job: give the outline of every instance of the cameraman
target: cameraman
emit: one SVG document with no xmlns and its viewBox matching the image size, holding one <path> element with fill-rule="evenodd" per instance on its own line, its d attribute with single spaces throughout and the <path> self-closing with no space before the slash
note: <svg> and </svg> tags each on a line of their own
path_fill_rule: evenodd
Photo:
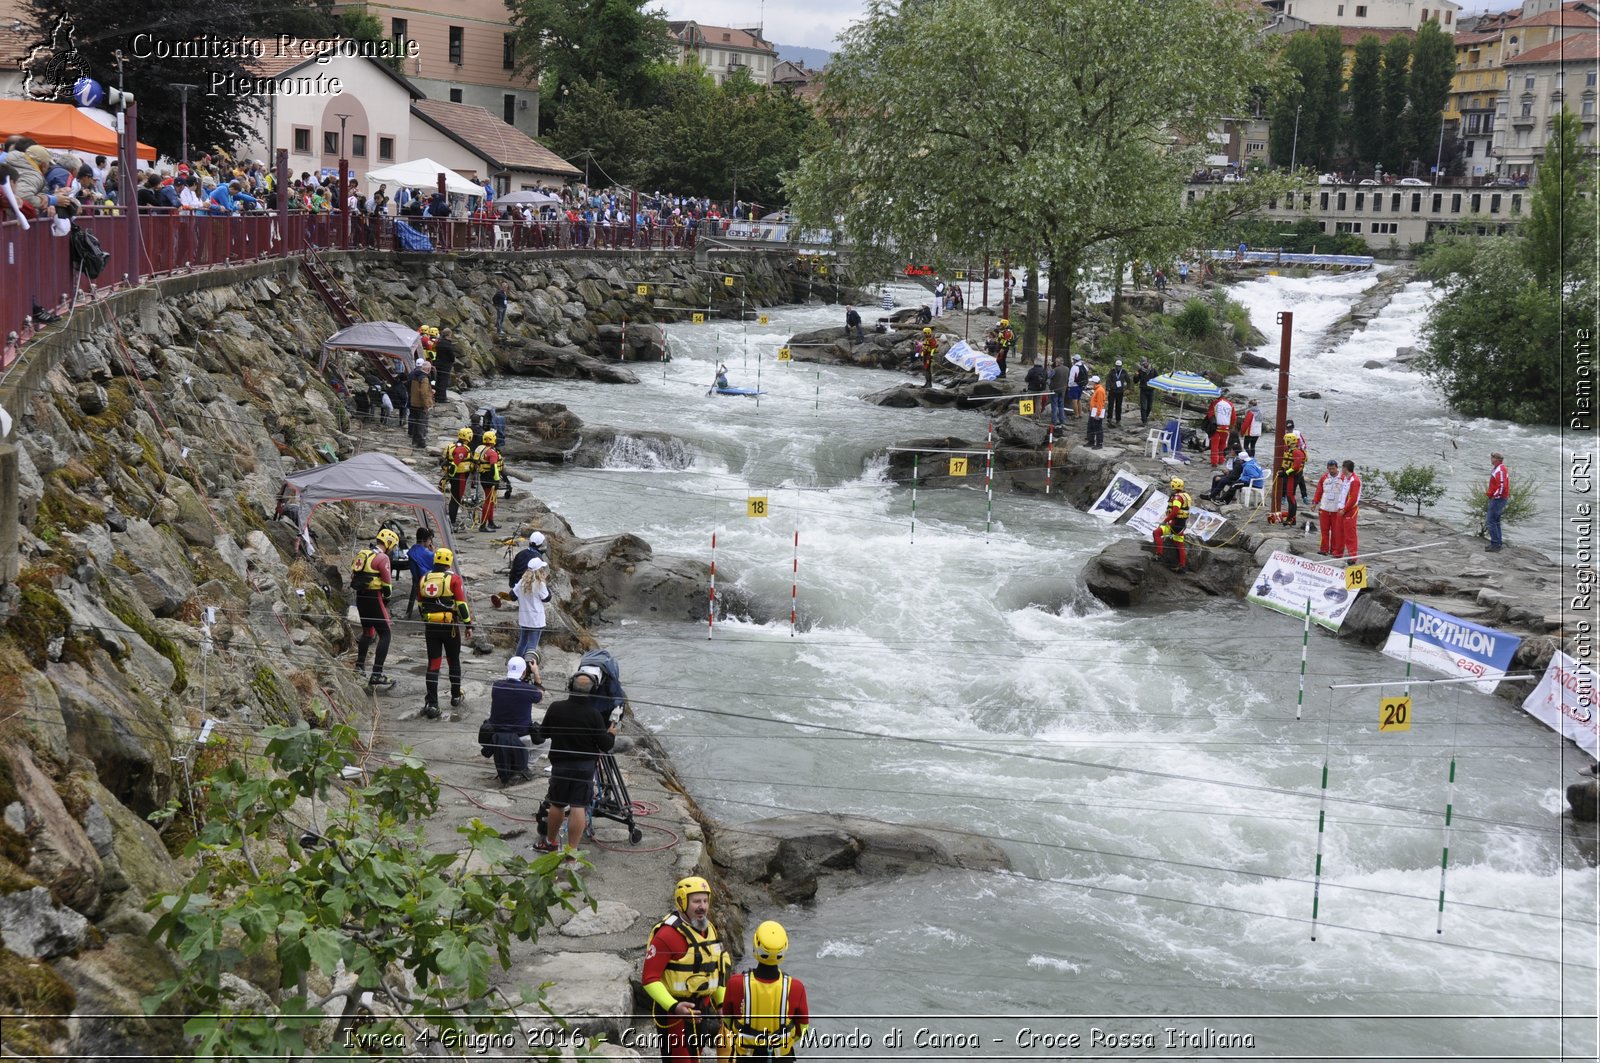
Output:
<svg viewBox="0 0 1600 1063">
<path fill-rule="evenodd" d="M 534 777 L 529 770 L 529 751 L 522 741 L 525 736 L 538 740 L 539 729 L 532 720 L 532 706 L 543 700 L 537 663 L 514 655 L 507 663 L 506 678 L 492 684 L 489 716 L 480 729 L 479 739 L 482 755 L 493 758 L 499 781 L 506 786 L 532 781 Z"/>
<path fill-rule="evenodd" d="M 620 706 L 607 718 L 611 700 L 597 696 L 604 678 L 599 668 L 585 665 L 569 679 L 568 697 L 550 704 L 540 727 L 540 734 L 551 743 L 548 755 L 552 769 L 547 799 L 549 806 L 546 837 L 534 846 L 538 852 L 555 852 L 562 823 L 567 822 L 569 850 L 583 837 L 601 755 L 612 750 L 621 714 Z"/>
</svg>

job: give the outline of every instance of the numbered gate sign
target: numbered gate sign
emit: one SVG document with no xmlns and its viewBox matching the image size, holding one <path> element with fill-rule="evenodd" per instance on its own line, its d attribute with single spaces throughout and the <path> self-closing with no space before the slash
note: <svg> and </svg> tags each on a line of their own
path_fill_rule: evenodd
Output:
<svg viewBox="0 0 1600 1063">
<path fill-rule="evenodd" d="M 819 275 L 828 275 L 828 269 L 827 265 L 823 264 L 824 265 L 819 265 L 818 270 Z"/>
<path fill-rule="evenodd" d="M 641 296 L 649 296 L 651 289 L 649 284 L 638 284 L 636 287 L 636 295 Z"/>
<path fill-rule="evenodd" d="M 1347 590 L 1363 590 L 1368 588 L 1368 574 L 1367 565 L 1348 566 L 1345 571 L 1345 586 Z"/>
<path fill-rule="evenodd" d="M 954 280 L 959 281 L 964 281 L 966 278 L 966 271 L 962 270 L 956 270 L 954 273 Z"/>
<path fill-rule="evenodd" d="M 1411 699 L 1408 695 L 1398 697 L 1385 697 L 1380 699 L 1380 732 L 1407 731 L 1411 730 Z"/>
<path fill-rule="evenodd" d="M 706 319 L 706 315 L 700 312 L 692 313 L 692 323 L 697 325 L 704 324 Z"/>
<path fill-rule="evenodd" d="M 1019 400 L 1019 414 L 1023 416 L 1032 416 L 1035 412 L 1035 402 L 1031 399 Z"/>
<path fill-rule="evenodd" d="M 726 287 L 733 287 L 735 284 L 735 278 L 731 275 L 725 275 L 723 278 L 723 282 Z"/>
<path fill-rule="evenodd" d="M 768 324 L 769 320 L 767 315 L 763 314 L 758 316 L 758 324 L 764 326 Z"/>
<path fill-rule="evenodd" d="M 747 517 L 754 518 L 766 518 L 769 514 L 768 496 L 747 496 Z"/>
<path fill-rule="evenodd" d="M 777 360 L 781 362 L 788 362 L 792 360 L 792 354 L 790 348 L 786 346 L 778 348 L 777 355 Z"/>
<path fill-rule="evenodd" d="M 949 475 L 953 477 L 964 477 L 968 475 L 968 469 L 969 459 L 965 457 L 952 457 L 949 461 Z"/>
</svg>

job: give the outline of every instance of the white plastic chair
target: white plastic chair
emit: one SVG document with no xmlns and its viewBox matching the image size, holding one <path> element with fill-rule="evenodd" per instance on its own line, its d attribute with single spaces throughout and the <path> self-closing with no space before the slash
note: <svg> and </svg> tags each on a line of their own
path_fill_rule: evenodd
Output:
<svg viewBox="0 0 1600 1063">
<path fill-rule="evenodd" d="M 508 228 L 501 226 L 495 226 L 494 251 L 511 250 L 512 246 L 511 234 Z"/>
<path fill-rule="evenodd" d="M 1247 507 L 1259 507 L 1264 500 L 1264 488 L 1248 485 L 1241 488 L 1239 496 L 1240 501 Z"/>
<path fill-rule="evenodd" d="M 1149 448 L 1151 458 L 1155 458 L 1170 448 L 1170 435 L 1165 429 L 1149 429 L 1147 436 L 1147 444 Z"/>
</svg>

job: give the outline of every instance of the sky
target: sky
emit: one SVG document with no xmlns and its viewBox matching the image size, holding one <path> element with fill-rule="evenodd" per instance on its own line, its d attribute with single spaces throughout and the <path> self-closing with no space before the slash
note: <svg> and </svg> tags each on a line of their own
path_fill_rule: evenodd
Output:
<svg viewBox="0 0 1600 1063">
<path fill-rule="evenodd" d="M 864 6 L 860 0 L 768 0 L 764 4 L 759 0 L 667 0 L 661 5 L 672 20 L 692 19 L 705 24 L 737 27 L 764 25 L 767 39 L 776 43 L 834 50 L 833 39 L 845 26 L 861 16 Z M 1458 0 L 1461 4 L 1461 17 L 1520 6 L 1522 0 Z"/>
</svg>

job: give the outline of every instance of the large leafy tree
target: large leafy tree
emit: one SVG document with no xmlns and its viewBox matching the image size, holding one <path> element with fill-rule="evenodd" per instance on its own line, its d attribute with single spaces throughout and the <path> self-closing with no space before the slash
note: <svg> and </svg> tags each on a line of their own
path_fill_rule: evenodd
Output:
<svg viewBox="0 0 1600 1063">
<path fill-rule="evenodd" d="M 1448 101 L 1452 79 L 1456 71 L 1452 38 L 1443 32 L 1436 20 L 1428 20 L 1419 30 L 1412 44 L 1408 90 L 1409 106 L 1409 153 L 1430 168 L 1441 152 L 1444 109 Z"/>
<path fill-rule="evenodd" d="M 1303 33 L 1292 35 L 1283 46 L 1282 63 L 1293 79 L 1286 84 L 1272 115 L 1271 146 L 1273 158 L 1283 163 L 1324 168 L 1334 157 L 1341 122 L 1342 52 L 1337 31 L 1327 27 L 1314 33 Z"/>
<path fill-rule="evenodd" d="M 1409 38 L 1397 34 L 1384 46 L 1382 74 L 1380 80 L 1382 102 L 1381 117 L 1384 140 L 1381 162 L 1390 173 L 1401 172 L 1405 161 L 1412 157 L 1405 118 L 1409 97 L 1409 68 L 1411 45 Z"/>
<path fill-rule="evenodd" d="M 1579 140 L 1579 119 L 1565 107 L 1553 122 L 1546 153 L 1538 169 L 1538 179 L 1531 197 L 1529 217 L 1524 230 L 1524 259 L 1539 285 L 1553 294 L 1577 275 L 1576 271 L 1586 250 L 1592 250 L 1595 240 L 1593 207 L 1584 213 L 1580 193 L 1594 194 L 1597 187 L 1594 156 L 1587 154 Z"/>
<path fill-rule="evenodd" d="M 1010 251 L 1014 262 L 1048 262 L 1059 306 L 1069 307 L 1079 271 L 1103 246 L 1143 244 L 1143 234 L 1184 225 L 1182 186 L 1200 158 L 1200 148 L 1220 118 L 1245 109 L 1252 87 L 1270 80 L 1251 9 L 1202 0 L 931 0 L 906 3 L 872 0 L 861 20 L 848 29 L 825 77 L 820 107 L 830 134 L 804 158 L 790 188 L 803 222 L 842 229 L 855 254 L 871 267 L 913 260 L 947 267 L 981 260 L 986 252 Z M 1070 347 L 1070 312 L 1057 314 L 1052 335 L 1058 355 Z"/>
<path fill-rule="evenodd" d="M 249 132 L 262 95 L 222 91 L 210 94 L 214 75 L 248 80 L 252 75 L 240 58 L 185 58 L 161 54 L 154 44 L 170 46 L 198 39 L 229 41 L 287 34 L 309 40 L 342 36 L 364 37 L 376 25 L 369 20 L 334 15 L 325 0 L 245 0 L 239 3 L 196 4 L 182 0 L 145 0 L 131 9 L 117 0 L 27 0 L 28 16 L 41 40 L 48 40 L 63 66 L 56 79 L 62 102 L 69 102 L 73 78 L 85 75 L 111 88 L 118 85 L 117 51 L 123 52 L 122 86 L 138 100 L 138 138 L 176 158 L 183 142 L 181 95 L 172 85 L 184 83 L 201 86 L 189 94 L 188 113 L 190 151 L 197 154 L 216 145 L 228 150 Z"/>
<path fill-rule="evenodd" d="M 1358 161 L 1368 167 L 1382 160 L 1383 138 L 1381 78 L 1382 74 L 1382 43 L 1375 34 L 1366 34 L 1360 38 L 1355 49 L 1355 57 L 1348 85 L 1349 112 L 1348 117 L 1353 153 Z"/>
<path fill-rule="evenodd" d="M 554 122 L 571 89 L 579 81 L 597 82 L 602 77 L 615 88 L 618 98 L 627 106 L 645 106 L 653 102 L 654 81 L 652 68 L 672 57 L 675 47 L 665 18 L 659 10 L 645 8 L 647 0 L 507 0 L 515 33 L 519 71 L 539 78 L 542 98 L 541 119 L 542 133 Z"/>
</svg>

